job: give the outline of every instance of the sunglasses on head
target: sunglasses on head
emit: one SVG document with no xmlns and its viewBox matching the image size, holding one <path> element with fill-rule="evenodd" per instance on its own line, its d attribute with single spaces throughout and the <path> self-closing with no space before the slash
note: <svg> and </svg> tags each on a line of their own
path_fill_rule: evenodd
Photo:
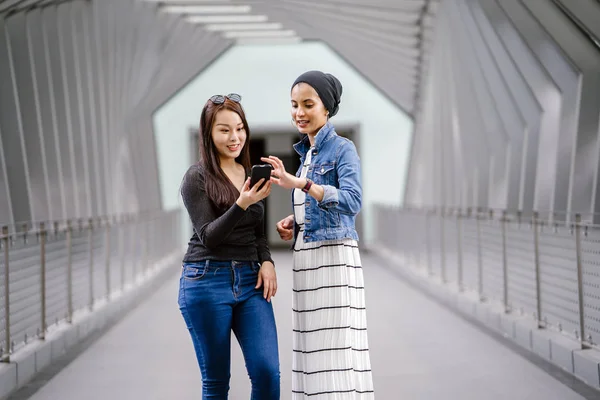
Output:
<svg viewBox="0 0 600 400">
<path fill-rule="evenodd" d="M 241 99 L 240 95 L 235 93 L 231 93 L 225 96 L 223 95 L 215 95 L 211 97 L 210 96 L 210 101 L 214 104 L 218 105 L 224 103 L 226 99 L 228 99 L 234 102 L 239 103 L 240 103 Z"/>
</svg>

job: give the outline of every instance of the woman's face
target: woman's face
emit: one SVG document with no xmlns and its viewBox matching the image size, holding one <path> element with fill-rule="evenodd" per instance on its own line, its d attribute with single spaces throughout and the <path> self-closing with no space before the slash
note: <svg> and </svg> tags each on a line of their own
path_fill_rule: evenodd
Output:
<svg viewBox="0 0 600 400">
<path fill-rule="evenodd" d="M 224 109 L 217 112 L 212 129 L 212 139 L 221 161 L 232 159 L 236 159 L 240 154 L 246 141 L 247 135 L 241 117 L 234 111 Z"/>
<path fill-rule="evenodd" d="M 306 83 L 301 82 L 294 86 L 291 93 L 291 103 L 292 107 L 291 112 L 292 118 L 300 133 L 311 134 L 316 134 L 327 122 L 327 118 L 328 112 L 314 88 Z"/>
</svg>

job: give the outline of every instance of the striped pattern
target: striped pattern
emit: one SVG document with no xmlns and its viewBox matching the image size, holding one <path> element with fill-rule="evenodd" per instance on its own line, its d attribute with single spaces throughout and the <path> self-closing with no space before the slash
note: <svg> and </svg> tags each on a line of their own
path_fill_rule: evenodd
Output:
<svg viewBox="0 0 600 400">
<path fill-rule="evenodd" d="M 293 356 L 292 399 L 322 399 L 335 400 L 374 399 L 368 340 L 363 275 L 357 242 L 350 239 L 305 243 L 303 237 L 306 195 L 300 190 L 294 190 L 294 213 L 301 230 L 294 249 L 293 300 Z M 311 161 L 312 148 L 308 153 L 301 175 L 305 177 L 307 168 Z"/>
</svg>

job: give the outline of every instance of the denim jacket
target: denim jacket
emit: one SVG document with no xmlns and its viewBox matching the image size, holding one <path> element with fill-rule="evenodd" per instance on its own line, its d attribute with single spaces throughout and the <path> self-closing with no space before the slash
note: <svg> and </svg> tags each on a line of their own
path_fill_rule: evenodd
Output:
<svg viewBox="0 0 600 400">
<path fill-rule="evenodd" d="M 311 196 L 306 195 L 304 242 L 312 242 L 348 238 L 359 240 L 355 225 L 356 215 L 360 212 L 362 201 L 362 195 L 360 161 L 356 148 L 352 141 L 337 135 L 332 124 L 328 121 L 321 129 L 317 135 L 311 161 L 306 177 L 324 188 L 324 198 L 319 202 Z M 294 145 L 294 149 L 301 156 L 301 164 L 295 176 L 299 177 L 310 146 L 309 137 L 305 136 L 302 140 Z M 294 243 L 299 231 L 299 226 L 295 223 L 294 236 Z"/>
</svg>

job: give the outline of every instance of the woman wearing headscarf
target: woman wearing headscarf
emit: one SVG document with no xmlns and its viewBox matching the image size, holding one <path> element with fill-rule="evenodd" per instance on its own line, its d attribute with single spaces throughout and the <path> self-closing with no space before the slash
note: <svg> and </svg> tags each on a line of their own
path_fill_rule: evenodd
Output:
<svg viewBox="0 0 600 400">
<path fill-rule="evenodd" d="M 338 112 L 343 85 L 332 75 L 317 71 L 308 71 L 297 78 L 291 88 L 291 118 L 303 137 L 294 147 L 300 157 L 301 165 L 295 176 L 287 173 L 281 160 L 273 156 L 262 159 L 273 166 L 272 181 L 284 188 L 292 189 L 293 213 L 279 222 L 276 227 L 283 240 L 294 240 L 293 269 L 293 362 L 292 399 L 325 398 L 329 400 L 374 399 L 374 395 L 368 342 L 364 284 L 355 221 L 362 204 L 360 160 L 353 142 L 337 135 L 330 119 Z"/>
</svg>

